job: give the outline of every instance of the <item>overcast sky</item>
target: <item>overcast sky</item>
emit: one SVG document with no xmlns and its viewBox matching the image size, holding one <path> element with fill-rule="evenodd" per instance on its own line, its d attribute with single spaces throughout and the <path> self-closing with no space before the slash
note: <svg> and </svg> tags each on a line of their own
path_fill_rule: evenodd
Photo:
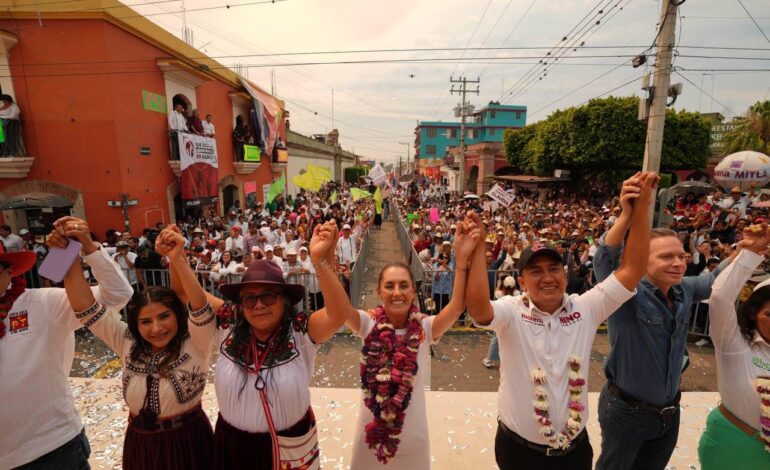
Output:
<svg viewBox="0 0 770 470">
<path fill-rule="evenodd" d="M 640 79 L 646 68 L 632 69 L 629 56 L 641 53 L 653 43 L 660 10 L 659 0 L 284 0 L 279 2 L 186 13 L 187 24 L 194 32 L 195 46 L 227 66 L 240 63 L 248 67 L 248 78 L 270 91 L 272 71 L 275 75 L 276 94 L 287 102 L 293 130 L 306 134 L 323 133 L 338 127 L 342 146 L 368 157 L 389 161 L 405 153 L 418 120 L 454 120 L 452 109 L 460 98 L 450 95 L 449 75 L 481 78 L 480 95 L 470 95 L 470 102 L 479 107 L 493 100 L 529 107 L 528 124 L 546 118 L 553 110 L 580 104 L 626 83 L 611 94 L 618 96 L 640 94 Z M 685 90 L 674 107 L 681 109 L 720 112 L 728 117 L 742 113 L 757 100 L 770 99 L 770 42 L 750 19 L 737 0 L 689 0 L 681 6 L 677 27 L 679 54 L 674 64 L 694 85 L 675 73 L 671 83 L 682 82 Z M 181 11 L 182 1 L 135 8 L 171 32 L 181 37 L 182 14 L 156 14 Z M 457 48 L 451 51 L 327 54 L 263 57 L 245 56 L 251 54 L 417 48 Z M 769 0 L 741 0 L 766 35 L 770 36 Z M 461 59 L 442 62 L 286 66 L 295 63 L 403 59 Z M 577 40 L 595 48 L 562 49 L 556 53 L 565 57 L 546 67 L 545 77 L 537 63 L 553 46 L 569 44 Z M 215 5 L 257 3 L 249 0 L 185 0 L 187 10 Z M 683 46 L 757 48 L 765 50 L 694 49 Z M 522 48 L 507 50 L 463 50 L 468 48 Z M 759 72 L 748 72 L 743 69 L 763 69 Z M 731 69 L 716 72 L 696 70 Z M 745 56 L 754 60 L 734 60 Z M 571 32 L 577 24 L 586 25 Z M 334 117 L 332 125 L 332 89 Z"/>
</svg>

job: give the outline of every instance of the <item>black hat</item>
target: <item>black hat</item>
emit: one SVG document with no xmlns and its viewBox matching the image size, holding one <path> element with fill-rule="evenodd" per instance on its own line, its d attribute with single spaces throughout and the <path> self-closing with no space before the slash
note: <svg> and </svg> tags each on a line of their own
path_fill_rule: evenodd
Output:
<svg viewBox="0 0 770 470">
<path fill-rule="evenodd" d="M 248 268 L 242 278 L 241 282 L 222 285 L 219 289 L 221 294 L 227 299 L 240 304 L 239 292 L 242 288 L 249 285 L 273 285 L 281 288 L 291 303 L 294 304 L 300 301 L 304 298 L 304 286 L 297 284 L 288 284 L 284 279 L 282 270 L 275 263 L 265 260 L 255 260 Z"/>
<path fill-rule="evenodd" d="M 520 273 L 526 268 L 532 258 L 534 257 L 543 255 L 548 256 L 555 260 L 561 264 L 563 263 L 562 257 L 552 245 L 539 241 L 535 241 L 534 243 L 523 250 L 518 261 L 518 269 Z"/>
</svg>

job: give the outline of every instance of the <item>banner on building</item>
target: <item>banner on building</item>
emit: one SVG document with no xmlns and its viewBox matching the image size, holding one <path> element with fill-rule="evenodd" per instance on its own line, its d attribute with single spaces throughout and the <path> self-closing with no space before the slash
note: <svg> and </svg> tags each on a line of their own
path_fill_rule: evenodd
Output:
<svg viewBox="0 0 770 470">
<path fill-rule="evenodd" d="M 378 162 L 369 172 L 368 176 L 372 181 L 375 185 L 380 185 L 384 183 L 387 179 L 387 175 L 385 171 L 381 165 Z"/>
<path fill-rule="evenodd" d="M 261 162 L 261 151 L 258 146 L 250 145 L 244 145 L 244 161 L 249 162 Z"/>
<path fill-rule="evenodd" d="M 284 149 L 278 149 L 277 152 L 277 162 L 280 163 L 288 163 L 289 157 L 289 155 L 288 150 Z"/>
<path fill-rule="evenodd" d="M 257 201 L 256 196 L 257 188 L 257 184 L 255 180 L 250 182 L 245 182 L 244 184 L 245 202 L 245 206 L 248 208 L 254 207 L 254 205 Z"/>
<path fill-rule="evenodd" d="M 259 141 L 258 144 L 264 155 L 271 155 L 276 143 L 278 140 L 279 124 L 283 119 L 283 107 L 280 101 L 243 77 L 240 77 L 242 85 L 252 98 L 251 123 Z"/>
<path fill-rule="evenodd" d="M 438 166 L 430 166 L 425 168 L 425 176 L 429 178 L 435 179 L 439 179 L 440 177 L 440 167 Z"/>
<path fill-rule="evenodd" d="M 177 135 L 179 147 L 180 163 L 181 196 L 185 202 L 185 206 L 195 206 L 212 203 L 216 200 L 218 193 L 218 160 L 215 139 L 186 133 L 180 132 Z"/>
<path fill-rule="evenodd" d="M 497 201 L 504 206 L 507 207 L 513 204 L 515 198 L 513 194 L 507 193 L 503 188 L 496 184 L 485 194 L 494 200 Z"/>
</svg>

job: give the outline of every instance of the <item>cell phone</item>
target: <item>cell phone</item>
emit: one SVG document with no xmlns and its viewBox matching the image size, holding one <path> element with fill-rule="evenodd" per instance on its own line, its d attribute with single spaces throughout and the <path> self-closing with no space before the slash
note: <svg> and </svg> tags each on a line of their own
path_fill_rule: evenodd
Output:
<svg viewBox="0 0 770 470">
<path fill-rule="evenodd" d="M 83 245 L 78 241 L 70 238 L 66 248 L 51 248 L 49 253 L 44 260 L 39 269 L 39 274 L 56 283 L 58 283 L 62 281 L 75 260 L 79 257 Z"/>
</svg>

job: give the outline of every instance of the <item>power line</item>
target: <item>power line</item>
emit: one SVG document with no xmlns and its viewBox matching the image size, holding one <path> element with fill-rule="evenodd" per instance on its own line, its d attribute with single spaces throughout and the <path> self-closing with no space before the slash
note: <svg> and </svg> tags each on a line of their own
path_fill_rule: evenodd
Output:
<svg viewBox="0 0 770 470">
<path fill-rule="evenodd" d="M 463 51 L 462 57 L 464 57 L 466 52 L 470 46 L 493 0 L 489 0 L 485 7 L 483 12 L 476 25 Z M 440 109 L 446 101 L 447 97 L 451 95 L 444 94 L 439 104 L 433 107 L 429 115 L 434 115 L 434 110 Z M 460 63 L 459 61 L 455 66 L 449 76 L 454 76 Z"/>
<path fill-rule="evenodd" d="M 768 43 L 770 43 L 770 39 L 765 33 L 752 15 L 742 1 L 743 0 L 737 0 L 738 2 L 749 17 L 759 31 Z"/>
<path fill-rule="evenodd" d="M 696 88 L 709 97 L 725 109 L 735 116 L 738 115 L 723 103 L 716 99 L 714 96 L 707 92 L 701 87 L 679 71 L 679 69 L 677 69 L 673 71 L 683 78 L 689 83 Z"/>
</svg>

